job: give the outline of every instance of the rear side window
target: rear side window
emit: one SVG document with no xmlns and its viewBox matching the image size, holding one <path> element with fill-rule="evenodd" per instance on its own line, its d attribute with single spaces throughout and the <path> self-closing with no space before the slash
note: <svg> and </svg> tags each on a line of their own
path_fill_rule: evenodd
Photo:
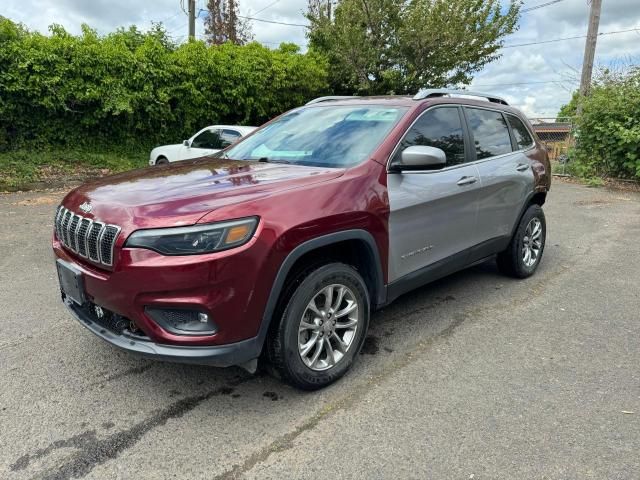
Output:
<svg viewBox="0 0 640 480">
<path fill-rule="evenodd" d="M 478 160 L 511 152 L 512 148 L 508 127 L 504 118 L 500 112 L 481 109 L 467 108 L 466 113 L 475 146 L 476 156 Z"/>
<path fill-rule="evenodd" d="M 528 130 L 520 119 L 516 117 L 511 115 L 507 115 L 507 117 L 517 144 L 519 149 L 525 149 L 533 145 L 533 140 Z"/>
<path fill-rule="evenodd" d="M 224 129 L 221 136 L 221 147 L 224 148 L 234 143 L 241 137 L 240 133 L 234 130 Z"/>
<path fill-rule="evenodd" d="M 402 140 L 394 161 L 399 161 L 402 151 L 411 146 L 419 145 L 439 148 L 445 152 L 447 161 L 446 166 L 457 165 L 465 162 L 465 153 L 462 123 L 458 107 L 439 107 L 428 111 L 422 115 L 410 129 Z"/>
<path fill-rule="evenodd" d="M 223 138 L 232 140 L 234 141 L 240 138 L 241 136 L 240 132 L 234 130 L 224 129 L 222 134 Z"/>
</svg>

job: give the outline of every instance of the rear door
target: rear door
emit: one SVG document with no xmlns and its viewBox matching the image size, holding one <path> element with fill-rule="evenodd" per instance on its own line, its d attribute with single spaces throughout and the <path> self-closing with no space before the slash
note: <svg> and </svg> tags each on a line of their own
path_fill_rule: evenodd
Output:
<svg viewBox="0 0 640 480">
<path fill-rule="evenodd" d="M 405 148 L 415 145 L 425 145 L 440 148 L 445 152 L 447 160 L 445 167 L 435 170 L 389 172 L 387 180 L 390 207 L 389 230 L 389 283 L 413 273 L 420 274 L 421 268 L 426 274 L 428 267 L 441 262 L 453 261 L 458 264 L 464 264 L 466 260 L 466 250 L 474 244 L 479 186 L 479 174 L 475 166 L 468 163 L 469 140 L 466 135 L 461 107 L 456 106 L 438 106 L 425 111 L 412 126 L 396 149 L 392 162 L 397 159 Z"/>
<path fill-rule="evenodd" d="M 526 149 L 533 146 L 533 140 L 517 117 L 495 110 L 472 107 L 464 107 L 469 132 L 474 145 L 476 164 L 480 175 L 481 185 L 478 201 L 478 223 L 476 237 L 479 243 L 486 245 L 487 249 L 480 252 L 480 256 L 493 253 L 492 249 L 500 249 L 506 247 L 524 204 L 533 188 L 534 181 L 532 169 L 525 153 Z M 513 125 L 519 123 L 525 131 L 520 133 L 526 135 L 517 143 L 511 134 L 509 123 Z"/>
</svg>

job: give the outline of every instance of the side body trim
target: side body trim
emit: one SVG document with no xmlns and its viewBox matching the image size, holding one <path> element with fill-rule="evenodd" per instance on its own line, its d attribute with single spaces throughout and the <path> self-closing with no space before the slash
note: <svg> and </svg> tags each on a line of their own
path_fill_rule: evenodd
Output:
<svg viewBox="0 0 640 480">
<path fill-rule="evenodd" d="M 511 237 L 505 236 L 492 239 L 455 254 L 406 275 L 389 284 L 387 288 L 387 303 L 390 303 L 402 295 L 413 290 L 475 264 L 496 254 L 505 249 L 509 243 Z"/>
</svg>

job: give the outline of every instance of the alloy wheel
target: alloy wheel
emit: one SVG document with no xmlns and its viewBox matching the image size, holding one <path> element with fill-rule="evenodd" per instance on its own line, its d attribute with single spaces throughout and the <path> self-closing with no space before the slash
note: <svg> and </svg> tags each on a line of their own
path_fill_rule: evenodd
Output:
<svg viewBox="0 0 640 480">
<path fill-rule="evenodd" d="M 344 285 L 338 284 L 331 284 L 316 293 L 308 304 L 301 318 L 298 334 L 298 352 L 305 365 L 312 370 L 317 371 L 328 370 L 340 362 L 353 344 L 360 319 L 361 309 L 352 291 Z"/>
<path fill-rule="evenodd" d="M 542 247 L 542 232 L 543 228 L 540 219 L 533 217 L 526 227 L 523 239 L 522 253 L 522 257 L 524 265 L 529 268 L 535 265 L 539 258 Z"/>
</svg>

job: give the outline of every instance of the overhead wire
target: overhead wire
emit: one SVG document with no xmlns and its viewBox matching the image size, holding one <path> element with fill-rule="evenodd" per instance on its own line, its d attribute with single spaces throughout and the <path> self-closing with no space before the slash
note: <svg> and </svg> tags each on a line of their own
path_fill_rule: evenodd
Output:
<svg viewBox="0 0 640 480">
<path fill-rule="evenodd" d="M 544 44 L 570 40 L 586 38 L 588 35 L 580 35 L 578 36 L 566 37 L 525 43 L 506 45 L 501 48 L 513 48 L 534 45 Z M 598 33 L 598 36 L 612 35 L 616 34 L 625 33 L 636 31 L 636 32 L 640 32 L 640 28 L 634 28 L 630 29 Z"/>
<path fill-rule="evenodd" d="M 552 5 L 553 5 L 561 2 L 565 0 L 553 0 L 548 2 L 530 7 L 522 9 L 519 13 L 525 13 L 546 7 Z"/>
</svg>

